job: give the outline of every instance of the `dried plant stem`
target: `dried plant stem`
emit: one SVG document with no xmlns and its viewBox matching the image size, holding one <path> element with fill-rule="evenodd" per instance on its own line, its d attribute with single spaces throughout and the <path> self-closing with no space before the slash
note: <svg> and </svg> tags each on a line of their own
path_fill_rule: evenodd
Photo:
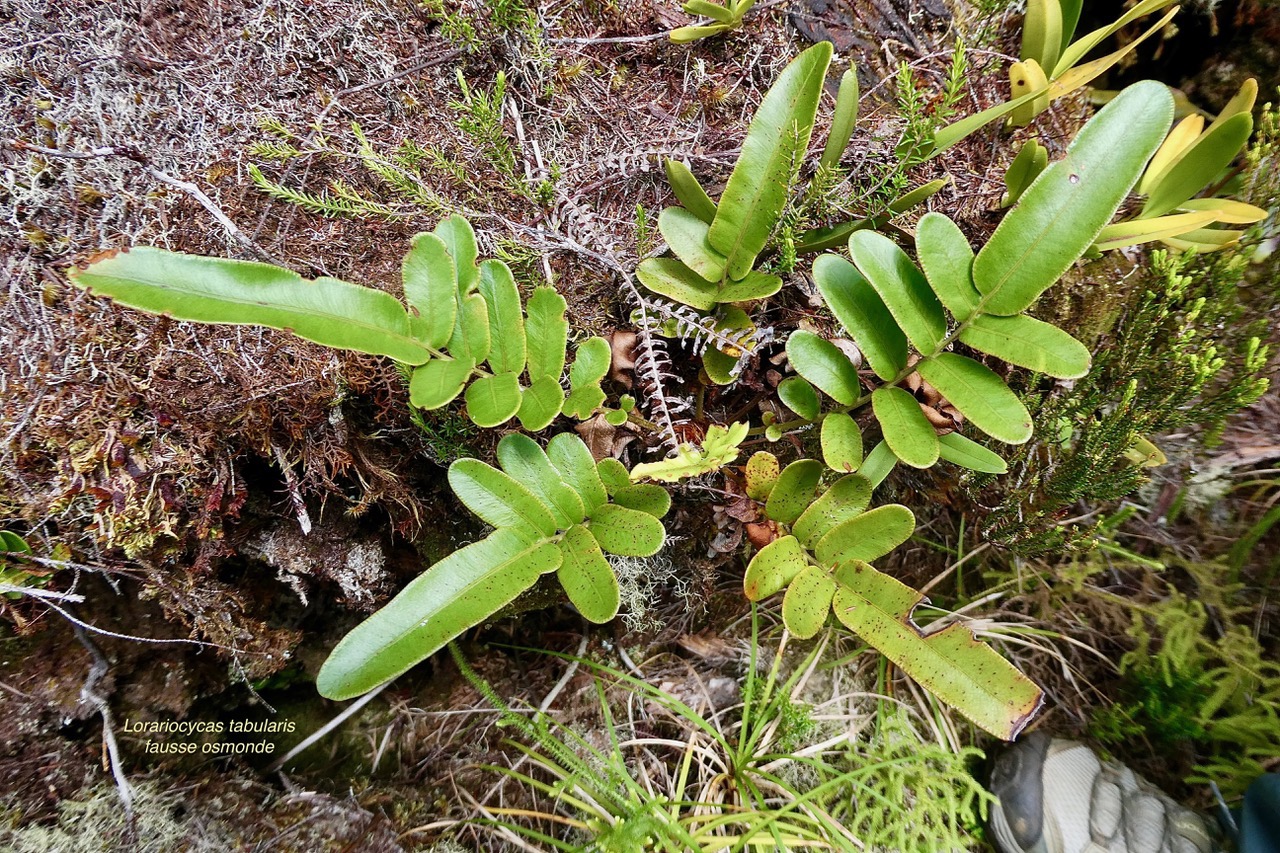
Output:
<svg viewBox="0 0 1280 853">
<path fill-rule="evenodd" d="M 84 152 L 65 151 L 16 140 L 11 143 L 16 148 L 59 158 L 83 160 L 110 157 L 121 157 L 138 163 L 146 173 L 156 180 L 187 194 L 200 204 L 235 240 L 262 260 L 281 266 L 285 266 L 252 241 L 203 190 L 193 183 L 181 180 L 151 165 L 146 156 L 135 149 L 122 146 L 100 146 Z"/>
<path fill-rule="evenodd" d="M 305 739 L 284 755 L 271 764 L 267 769 L 268 774 L 280 771 L 287 762 L 316 743 L 361 709 L 384 690 L 392 682 L 387 682 L 362 696 L 356 700 L 326 724 Z"/>
<path fill-rule="evenodd" d="M 111 712 L 105 697 L 97 692 L 97 684 L 108 672 L 110 663 L 79 624 L 73 624 L 73 629 L 78 640 L 90 654 L 93 660 L 89 673 L 80 691 L 81 700 L 95 706 L 103 721 L 103 737 L 110 767 L 126 819 L 126 842 L 136 841 L 137 834 L 134 807 L 134 791 L 124 772 L 111 718 Z"/>
</svg>

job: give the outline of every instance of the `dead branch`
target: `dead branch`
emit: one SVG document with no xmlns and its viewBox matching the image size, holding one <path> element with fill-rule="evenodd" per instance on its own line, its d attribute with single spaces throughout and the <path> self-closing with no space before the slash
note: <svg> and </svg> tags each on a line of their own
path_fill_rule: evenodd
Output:
<svg viewBox="0 0 1280 853">
<path fill-rule="evenodd" d="M 105 697 L 96 692 L 97 685 L 110 669 L 106 658 L 79 624 L 72 624 L 77 638 L 90 654 L 93 660 L 89 673 L 81 689 L 80 698 L 97 709 L 103 721 L 103 736 L 112 773 L 126 818 L 126 843 L 134 843 L 137 839 L 136 819 L 133 806 L 134 800 L 134 791 L 124 772 L 111 718 L 111 712 Z"/>
<path fill-rule="evenodd" d="M 120 157 L 138 163 L 146 173 L 156 180 L 187 194 L 204 207 L 229 234 L 246 249 L 252 252 L 262 260 L 281 266 L 286 266 L 256 244 L 235 224 L 209 196 L 194 183 L 183 181 L 153 166 L 142 152 L 123 146 L 100 146 L 85 152 L 64 151 L 13 139 L 10 144 L 15 148 L 64 159 L 84 160 L 111 157 Z"/>
</svg>

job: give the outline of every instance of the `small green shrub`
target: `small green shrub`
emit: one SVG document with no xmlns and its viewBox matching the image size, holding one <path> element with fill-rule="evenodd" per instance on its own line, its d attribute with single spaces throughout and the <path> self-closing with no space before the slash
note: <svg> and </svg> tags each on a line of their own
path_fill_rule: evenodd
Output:
<svg viewBox="0 0 1280 853">
<path fill-rule="evenodd" d="M 1135 608 L 1130 633 L 1137 645 L 1121 659 L 1122 678 L 1119 702 L 1094 714 L 1090 731 L 1103 742 L 1118 743 L 1141 736 L 1166 749 L 1194 748 L 1199 761 L 1188 781 L 1196 783 L 1216 782 L 1228 796 L 1241 793 L 1280 750 L 1280 666 L 1261 646 L 1251 623 L 1256 606 L 1246 602 L 1241 586 L 1223 583 L 1224 566 L 1211 564 L 1193 568 L 1207 601 L 1191 598 L 1171 588 L 1164 600 Z M 1226 623 L 1220 632 L 1212 627 L 1207 603 L 1213 607 L 1217 619 Z"/>
</svg>

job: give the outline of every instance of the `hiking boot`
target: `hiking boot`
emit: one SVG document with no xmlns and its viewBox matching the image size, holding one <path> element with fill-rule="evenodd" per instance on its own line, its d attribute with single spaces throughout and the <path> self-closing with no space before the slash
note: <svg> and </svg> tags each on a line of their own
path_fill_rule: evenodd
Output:
<svg viewBox="0 0 1280 853">
<path fill-rule="evenodd" d="M 1206 820 L 1179 804 L 1124 765 L 1102 761 L 1088 746 L 1035 731 L 1004 750 L 995 760 L 988 787 L 1000 800 L 992 809 L 989 825 L 1001 853 L 1213 853 L 1217 848 Z"/>
</svg>

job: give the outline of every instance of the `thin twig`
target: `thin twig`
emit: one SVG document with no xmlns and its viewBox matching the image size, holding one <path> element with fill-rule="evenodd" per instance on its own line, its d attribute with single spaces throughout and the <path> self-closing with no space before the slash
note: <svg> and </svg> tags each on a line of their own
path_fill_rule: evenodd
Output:
<svg viewBox="0 0 1280 853">
<path fill-rule="evenodd" d="M 85 152 L 66 151 L 28 143 L 21 140 L 12 140 L 11 145 L 20 150 L 25 150 L 63 159 L 83 160 L 113 157 L 120 157 L 138 163 L 146 173 L 154 179 L 189 195 L 210 213 L 219 224 L 240 244 L 264 260 L 277 265 L 284 265 L 255 243 L 233 222 L 211 198 L 194 183 L 181 180 L 153 166 L 142 152 L 125 146 L 100 146 Z"/>
<path fill-rule="evenodd" d="M 312 528 L 312 523 L 296 477 L 291 466 L 285 457 L 283 449 L 276 443 L 272 441 L 271 448 L 284 477 L 294 511 L 304 537 L 311 534 Z"/>
<path fill-rule="evenodd" d="M 97 684 L 109 671 L 109 662 L 79 624 L 72 627 L 77 638 L 90 654 L 93 660 L 89 673 L 80 691 L 80 698 L 97 709 L 103 721 L 103 734 L 111 770 L 126 818 L 126 842 L 135 842 L 137 835 L 134 807 L 134 791 L 124 772 L 111 718 L 110 708 L 105 698 L 96 691 Z"/>
<path fill-rule="evenodd" d="M 5 583 L 0 583 L 0 594 L 15 593 L 41 599 L 51 599 L 65 601 L 73 603 L 83 603 L 85 598 L 81 595 L 68 593 L 63 593 L 47 590 L 13 585 Z"/>
<path fill-rule="evenodd" d="M 218 649 L 236 654 L 264 655 L 269 653 L 243 650 L 219 644 L 185 638 L 153 638 L 119 633 L 95 626 L 80 619 L 68 611 L 46 599 L 40 597 L 38 601 L 45 606 L 57 612 L 78 627 L 103 636 L 135 642 L 158 644 L 187 644 Z"/>
<path fill-rule="evenodd" d="M 565 37 L 544 39 L 548 44 L 581 44 L 585 45 L 598 44 L 635 44 L 651 42 L 669 38 L 674 29 L 640 36 L 600 37 Z"/>
<path fill-rule="evenodd" d="M 268 774 L 280 771 L 286 763 L 321 739 L 357 712 L 383 691 L 392 682 L 386 682 L 355 701 L 336 716 L 328 723 L 309 736 L 284 755 L 271 764 L 267 769 Z"/>
<path fill-rule="evenodd" d="M 561 691 L 565 688 L 576 672 L 580 664 L 580 659 L 585 654 L 588 643 L 588 635 L 584 633 L 582 637 L 574 659 L 566 669 L 562 676 L 544 698 L 538 709 L 540 713 L 545 713 L 550 707 Z"/>
</svg>

